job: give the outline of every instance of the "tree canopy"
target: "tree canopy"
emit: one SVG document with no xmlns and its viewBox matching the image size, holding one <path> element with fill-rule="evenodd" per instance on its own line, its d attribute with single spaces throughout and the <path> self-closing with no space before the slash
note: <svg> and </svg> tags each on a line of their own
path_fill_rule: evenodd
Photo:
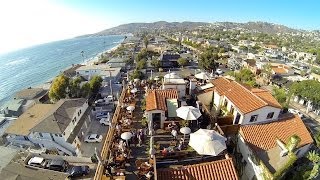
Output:
<svg viewBox="0 0 320 180">
<path fill-rule="evenodd" d="M 290 89 L 290 92 L 296 96 L 298 96 L 306 100 L 310 101 L 315 105 L 320 105 L 320 82 L 319 82 L 315 80 L 303 80 L 305 81 L 297 82 L 293 83 Z"/>
<path fill-rule="evenodd" d="M 68 85 L 69 85 L 69 78 L 63 75 L 59 75 L 54 79 L 50 89 L 49 92 L 49 98 L 53 101 L 57 101 L 61 99 L 66 97 Z"/>
<path fill-rule="evenodd" d="M 188 64 L 188 60 L 184 58 L 179 58 L 177 61 L 180 67 L 181 66 L 182 67 Z"/>
<path fill-rule="evenodd" d="M 285 107 L 287 106 L 287 93 L 285 89 L 281 88 L 274 87 L 272 93 L 273 95 L 282 106 Z"/>
<path fill-rule="evenodd" d="M 102 80 L 101 76 L 93 76 L 89 82 L 90 89 L 92 93 L 97 93 L 99 90 L 102 84 L 103 78 Z"/>
<path fill-rule="evenodd" d="M 142 59 L 138 61 L 136 65 L 136 69 L 140 70 L 145 68 L 146 66 L 146 60 L 144 59 Z"/>
<path fill-rule="evenodd" d="M 161 64 L 160 65 L 160 60 L 154 59 L 151 61 L 151 65 L 155 68 L 159 68 Z"/>
<path fill-rule="evenodd" d="M 215 70 L 216 68 L 215 60 L 216 62 L 219 59 L 217 51 L 216 53 L 213 48 L 209 48 L 200 55 L 199 64 L 200 67 L 206 70 Z"/>
</svg>

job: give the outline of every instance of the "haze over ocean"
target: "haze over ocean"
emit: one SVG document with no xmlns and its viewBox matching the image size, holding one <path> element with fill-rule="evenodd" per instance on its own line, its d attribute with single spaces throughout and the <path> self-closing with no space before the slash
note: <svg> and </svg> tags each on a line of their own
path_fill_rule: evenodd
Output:
<svg viewBox="0 0 320 180">
<path fill-rule="evenodd" d="M 89 59 L 96 56 L 103 51 L 111 49 L 121 43 L 125 36 L 102 36 L 100 37 L 92 37 L 76 38 L 43 44 L 5 54 L 0 55 L 0 107 L 3 106 L 6 101 L 13 97 L 14 93 L 25 88 L 37 86 L 48 81 L 73 64 L 78 64 L 84 62 L 84 59 Z M 81 55 L 81 51 L 84 51 L 84 58 Z"/>
</svg>

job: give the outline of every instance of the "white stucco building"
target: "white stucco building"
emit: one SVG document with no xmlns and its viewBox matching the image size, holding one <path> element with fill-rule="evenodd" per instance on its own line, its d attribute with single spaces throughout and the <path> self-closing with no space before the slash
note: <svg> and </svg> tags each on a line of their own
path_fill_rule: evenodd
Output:
<svg viewBox="0 0 320 180">
<path fill-rule="evenodd" d="M 186 95 L 186 83 L 184 79 L 177 75 L 175 74 L 177 73 L 171 72 L 173 73 L 166 74 L 163 79 L 162 85 L 162 89 L 176 89 L 178 93 L 179 98 L 185 97 Z"/>
<path fill-rule="evenodd" d="M 78 99 L 63 99 L 54 104 L 36 104 L 25 112 L 13 123 L 8 127 L 5 133 L 6 140 L 10 143 L 27 147 L 35 147 L 52 150 L 57 150 L 60 154 L 75 155 L 81 155 L 79 148 L 81 144 L 80 138 L 76 126 L 81 125 L 83 118 L 82 118 L 88 107 L 87 99 L 80 98 Z"/>
<path fill-rule="evenodd" d="M 121 68 L 117 67 L 115 68 L 111 68 L 109 65 L 105 64 L 101 64 L 97 65 L 90 65 L 82 66 L 77 69 L 76 70 L 76 74 L 81 76 L 89 80 L 94 76 L 97 75 L 101 76 L 104 81 L 109 82 L 110 80 L 114 81 L 114 82 L 118 80 L 121 75 L 120 76 L 120 72 Z"/>
<path fill-rule="evenodd" d="M 173 118 L 177 117 L 176 112 L 177 107 L 178 109 L 178 95 L 177 90 L 173 89 L 169 89 L 165 90 L 153 90 L 147 91 L 146 96 L 146 112 L 148 121 L 151 129 L 156 125 L 156 127 L 160 128 L 164 128 L 164 124 L 167 119 L 169 118 Z"/>
<path fill-rule="evenodd" d="M 268 177 L 267 179 L 272 179 L 273 175 L 285 165 L 290 160 L 287 147 L 288 141 L 293 135 L 297 135 L 301 140 L 293 152 L 299 158 L 303 156 L 309 149 L 313 141 L 313 140 L 301 119 L 297 116 L 293 116 L 285 119 L 280 119 L 277 121 L 269 122 L 261 124 L 241 126 L 238 138 L 238 150 L 242 155 L 242 161 L 244 165 L 244 172 L 241 179 L 255 179 L 262 180 Z"/>
<path fill-rule="evenodd" d="M 203 90 L 197 95 L 199 100 L 201 98 L 202 103 L 206 105 L 210 104 L 212 100 L 212 96 L 214 96 L 214 104 L 219 112 L 220 109 L 226 110 L 232 114 L 234 118 L 233 120 L 233 124 L 243 124 L 241 125 L 260 123 L 274 120 L 278 119 L 281 110 L 281 106 L 273 96 L 266 90 L 259 89 L 246 87 L 240 84 L 235 81 L 231 80 L 221 77 L 213 80 L 212 82 L 213 86 Z"/>
</svg>

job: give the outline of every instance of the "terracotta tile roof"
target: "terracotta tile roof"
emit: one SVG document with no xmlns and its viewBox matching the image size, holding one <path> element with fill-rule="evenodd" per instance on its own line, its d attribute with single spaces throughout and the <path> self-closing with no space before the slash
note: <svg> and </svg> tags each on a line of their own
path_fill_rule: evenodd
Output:
<svg viewBox="0 0 320 180">
<path fill-rule="evenodd" d="M 284 74 L 288 73 L 286 69 L 285 68 L 273 67 L 272 66 L 272 71 L 277 74 Z"/>
<path fill-rule="evenodd" d="M 253 89 L 240 84 L 234 81 L 221 77 L 214 80 L 212 82 L 214 85 L 218 94 L 226 96 L 236 107 L 238 110 L 244 114 L 248 113 L 261 108 L 265 106 L 271 106 L 279 108 L 281 107 L 279 103 L 277 101 L 268 91 L 262 90 L 258 92 L 257 91 L 257 89 Z M 256 90 L 256 93 L 252 91 L 252 90 Z"/>
<path fill-rule="evenodd" d="M 288 139 L 293 135 L 297 135 L 301 138 L 301 142 L 299 143 L 298 148 L 308 144 L 313 143 L 313 140 L 304 124 L 301 119 L 297 116 L 293 116 L 283 120 L 280 120 L 268 123 L 252 125 L 242 126 L 240 128 L 240 133 L 241 135 L 251 148 L 257 151 L 262 150 L 268 150 L 277 146 L 276 139 L 280 139 L 283 143 L 287 143 Z"/>
<path fill-rule="evenodd" d="M 161 110 L 165 111 L 167 110 L 166 103 L 166 99 L 178 99 L 178 95 L 177 90 L 173 89 L 168 89 L 164 90 L 151 90 L 147 91 L 146 96 L 146 109 L 147 111 L 154 110 Z"/>
<path fill-rule="evenodd" d="M 269 105 L 273 107 L 282 108 L 282 107 L 279 102 L 278 102 L 268 90 L 266 90 L 254 88 L 255 89 L 251 89 L 252 92 L 264 101 Z"/>
<path fill-rule="evenodd" d="M 170 168 L 160 169 L 157 170 L 158 180 L 237 180 L 239 179 L 232 160 L 230 157 L 229 159 L 227 159 L 215 161 L 193 165 L 185 166 L 183 168 L 177 169 Z"/>
</svg>

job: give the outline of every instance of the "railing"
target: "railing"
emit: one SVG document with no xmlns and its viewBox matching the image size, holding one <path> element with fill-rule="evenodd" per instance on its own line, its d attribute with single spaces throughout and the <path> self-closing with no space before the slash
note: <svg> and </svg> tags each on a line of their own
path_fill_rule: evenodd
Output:
<svg viewBox="0 0 320 180">
<path fill-rule="evenodd" d="M 108 156 L 109 156 L 111 143 L 114 136 L 115 127 L 114 126 L 118 121 L 119 117 L 121 113 L 121 104 L 123 101 L 127 90 L 126 86 L 124 86 L 121 93 L 119 100 L 118 98 L 118 103 L 115 111 L 113 116 L 111 125 L 108 131 L 103 145 L 101 151 L 101 156 L 103 162 Z M 104 173 L 104 169 L 103 164 L 102 164 L 99 162 L 95 173 L 94 180 L 101 180 Z"/>
</svg>

